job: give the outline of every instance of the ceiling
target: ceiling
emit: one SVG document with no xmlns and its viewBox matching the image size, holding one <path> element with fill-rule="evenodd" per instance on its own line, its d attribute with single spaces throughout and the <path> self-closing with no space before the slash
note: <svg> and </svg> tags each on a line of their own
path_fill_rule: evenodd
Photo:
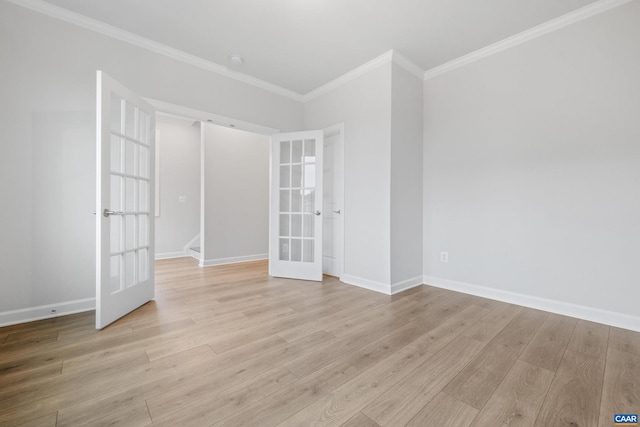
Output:
<svg viewBox="0 0 640 427">
<path fill-rule="evenodd" d="M 393 48 L 423 69 L 427 70 L 592 3 L 592 0 L 276 0 L 45 0 L 50 3 L 224 66 L 230 66 L 229 56 L 236 53 L 246 60 L 236 71 L 304 95 Z"/>
</svg>

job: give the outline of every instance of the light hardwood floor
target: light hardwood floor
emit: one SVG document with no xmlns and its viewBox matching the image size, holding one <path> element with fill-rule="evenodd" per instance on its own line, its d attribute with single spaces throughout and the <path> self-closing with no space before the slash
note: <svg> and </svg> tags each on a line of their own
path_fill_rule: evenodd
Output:
<svg viewBox="0 0 640 427">
<path fill-rule="evenodd" d="M 426 286 L 418 287 L 391 297 L 344 284 L 330 277 L 319 283 L 269 278 L 265 261 L 200 269 L 192 258 L 158 261 L 156 299 L 100 332 L 94 329 L 94 312 L 0 328 L 0 426 L 147 426 L 308 426 L 312 425 L 375 426 L 611 426 L 614 413 L 640 413 L 640 334 L 624 330 Z"/>
</svg>

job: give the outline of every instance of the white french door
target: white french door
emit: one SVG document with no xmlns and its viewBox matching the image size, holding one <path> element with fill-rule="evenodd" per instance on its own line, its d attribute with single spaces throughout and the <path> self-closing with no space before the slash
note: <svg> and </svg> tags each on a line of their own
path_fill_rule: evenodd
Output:
<svg viewBox="0 0 640 427">
<path fill-rule="evenodd" d="M 323 194 L 323 130 L 279 134 L 273 135 L 271 139 L 270 237 L 269 272 L 272 276 L 318 281 L 322 281 L 322 232 L 323 222 L 322 218 Z"/>
<path fill-rule="evenodd" d="M 97 223 L 96 296 L 96 328 L 101 329 L 152 299 L 154 295 L 154 216 L 152 212 L 154 205 L 154 171 L 155 111 L 147 102 L 99 70 L 97 76 L 97 190 L 96 219 Z"/>
</svg>

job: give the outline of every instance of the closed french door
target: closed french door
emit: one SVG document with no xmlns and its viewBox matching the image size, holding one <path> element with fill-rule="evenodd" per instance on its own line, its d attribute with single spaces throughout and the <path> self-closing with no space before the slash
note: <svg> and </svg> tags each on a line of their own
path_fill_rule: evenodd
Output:
<svg viewBox="0 0 640 427">
<path fill-rule="evenodd" d="M 96 328 L 100 329 L 154 298 L 154 215 L 151 210 L 154 205 L 154 173 L 155 111 L 146 101 L 99 70 L 97 76 L 97 201 L 96 218 L 97 224 L 96 255 Z"/>
<path fill-rule="evenodd" d="M 269 273 L 273 276 L 318 281 L 322 280 L 323 185 L 323 131 L 306 131 L 274 135 L 271 139 L 270 237 Z"/>
</svg>

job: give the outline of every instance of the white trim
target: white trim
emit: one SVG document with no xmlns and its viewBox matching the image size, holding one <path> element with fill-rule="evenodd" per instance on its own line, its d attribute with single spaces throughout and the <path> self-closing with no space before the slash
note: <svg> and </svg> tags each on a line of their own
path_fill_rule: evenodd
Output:
<svg viewBox="0 0 640 427">
<path fill-rule="evenodd" d="M 206 267 L 223 265 L 234 264 L 253 261 L 264 260 L 268 259 L 268 254 L 266 253 L 264 254 L 260 254 L 244 256 L 225 258 L 206 260 L 201 260 L 199 265 L 202 267 Z"/>
<path fill-rule="evenodd" d="M 344 283 L 370 290 L 382 293 L 387 295 L 391 295 L 391 287 L 387 284 L 366 279 L 355 276 L 345 274 L 339 279 Z"/>
<path fill-rule="evenodd" d="M 517 293 L 435 277 L 425 276 L 423 282 L 427 285 L 478 296 L 491 299 L 559 314 L 581 319 L 640 332 L 640 317 L 574 304 Z"/>
<path fill-rule="evenodd" d="M 391 285 L 391 295 L 393 295 L 415 287 L 423 285 L 423 276 L 419 276 L 413 278 L 402 281 Z"/>
<path fill-rule="evenodd" d="M 410 73 L 421 79 L 424 77 L 424 70 L 416 64 L 395 50 L 391 49 L 383 54 L 360 66 L 329 82 L 305 94 L 302 100 L 307 102 L 341 86 L 370 71 L 383 65 L 390 63 L 395 63 Z"/>
<path fill-rule="evenodd" d="M 171 252 L 169 253 L 162 253 L 156 254 L 155 259 L 156 260 L 170 259 L 177 258 L 185 257 L 185 252 Z"/>
<path fill-rule="evenodd" d="M 176 116 L 180 118 L 187 118 L 199 121 L 211 123 L 226 127 L 229 127 L 232 123 L 234 129 L 242 130 L 269 136 L 280 131 L 278 129 L 265 126 L 228 117 L 167 102 L 150 98 L 143 98 L 158 111 L 170 116 Z"/>
<path fill-rule="evenodd" d="M 303 96 L 303 102 L 307 102 L 320 96 L 343 85 L 368 72 L 383 65 L 390 63 L 392 60 L 393 54 L 393 50 L 390 50 L 385 53 L 362 65 L 331 81 L 309 92 Z"/>
<path fill-rule="evenodd" d="M 430 69 L 425 72 L 423 78 L 427 80 L 452 70 L 463 66 L 510 48 L 526 42 L 562 28 L 624 4 L 633 0 L 600 0 L 522 32 L 487 46 L 446 63 Z"/>
<path fill-rule="evenodd" d="M 156 123 L 155 136 L 155 160 L 154 158 L 155 165 L 154 178 L 155 176 L 154 185 L 154 192 L 155 196 L 154 205 L 154 214 L 155 218 L 160 217 L 160 190 L 159 186 L 160 182 L 160 148 L 161 142 L 160 131 Z"/>
<path fill-rule="evenodd" d="M 345 251 L 344 247 L 345 239 L 344 227 L 345 219 L 345 191 L 344 178 L 346 166 L 345 158 L 345 154 L 344 122 L 342 122 L 323 129 L 323 136 L 324 140 L 331 137 L 337 136 L 339 140 L 339 156 L 342 160 L 342 166 L 340 170 L 337 169 L 335 163 L 332 165 L 334 170 L 339 172 L 339 176 L 337 178 L 334 174 L 334 179 L 338 181 L 338 185 L 340 189 L 340 196 L 337 201 L 339 208 L 341 211 L 341 218 L 339 225 L 338 235 L 340 236 L 339 253 L 336 259 L 338 265 L 337 269 L 338 277 L 342 277 L 344 270 L 344 255 Z"/>
<path fill-rule="evenodd" d="M 425 71 L 419 66 L 401 54 L 394 50 L 393 49 L 392 58 L 393 62 L 415 76 L 421 79 L 424 77 Z"/>
<path fill-rule="evenodd" d="M 89 30 L 136 46 L 168 57 L 173 59 L 259 88 L 301 102 L 303 95 L 282 87 L 248 75 L 233 71 L 224 66 L 205 59 L 168 46 L 105 23 L 68 10 L 41 0 L 7 0 L 12 3 Z"/>
<path fill-rule="evenodd" d="M 86 299 L 64 302 L 9 311 L 4 312 L 0 312 L 0 327 L 23 323 L 66 315 L 95 310 L 95 298 L 88 298 Z M 57 310 L 53 314 L 52 310 Z"/>
</svg>

